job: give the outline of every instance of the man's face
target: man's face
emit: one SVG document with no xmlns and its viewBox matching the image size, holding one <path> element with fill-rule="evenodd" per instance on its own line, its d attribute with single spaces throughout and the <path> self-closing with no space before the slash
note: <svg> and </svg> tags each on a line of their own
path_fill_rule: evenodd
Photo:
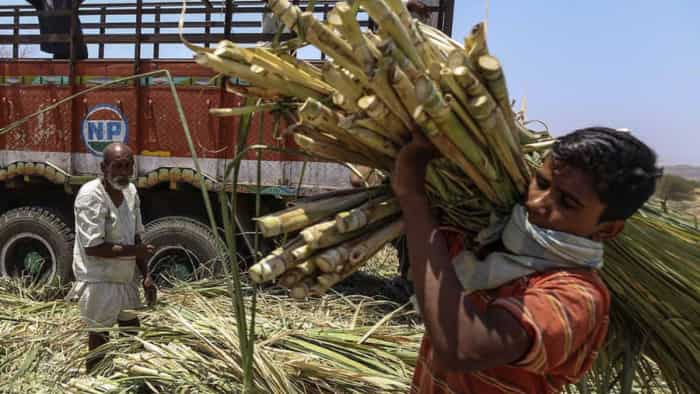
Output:
<svg viewBox="0 0 700 394">
<path fill-rule="evenodd" d="M 110 185 L 116 189 L 121 190 L 125 189 L 130 184 L 130 178 L 133 173 L 134 164 L 133 155 L 129 152 L 119 152 L 109 157 L 105 157 L 105 161 L 103 163 L 102 168 L 105 178 Z"/>
<path fill-rule="evenodd" d="M 526 203 L 529 221 L 533 224 L 540 227 L 572 234 L 597 240 L 603 240 L 609 238 L 609 223 L 599 223 L 599 219 L 604 210 L 605 206 L 600 200 L 594 188 L 593 178 L 581 170 L 567 166 L 551 158 L 546 158 L 543 167 L 537 170 L 529 186 Z M 615 230 L 613 236 L 622 228 Z"/>
</svg>

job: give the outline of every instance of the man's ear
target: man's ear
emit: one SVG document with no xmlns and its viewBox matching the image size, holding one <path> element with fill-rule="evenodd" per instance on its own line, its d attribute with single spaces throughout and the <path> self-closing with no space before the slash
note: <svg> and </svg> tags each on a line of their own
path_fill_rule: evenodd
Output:
<svg viewBox="0 0 700 394">
<path fill-rule="evenodd" d="M 600 242 L 609 240 L 615 238 L 619 233 L 623 231 L 625 223 L 624 219 L 605 222 L 600 224 L 598 230 L 593 234 L 591 238 L 596 241 Z"/>
</svg>

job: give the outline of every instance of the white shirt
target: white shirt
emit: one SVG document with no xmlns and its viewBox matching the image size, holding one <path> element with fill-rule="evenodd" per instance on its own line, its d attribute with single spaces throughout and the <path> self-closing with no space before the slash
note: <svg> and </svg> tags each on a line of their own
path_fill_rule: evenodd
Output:
<svg viewBox="0 0 700 394">
<path fill-rule="evenodd" d="M 99 282 L 130 283 L 133 279 L 136 266 L 134 257 L 106 258 L 90 256 L 85 253 L 85 248 L 99 245 L 105 242 L 126 245 L 134 245 L 136 235 L 142 235 L 144 231 L 140 210 L 140 203 L 136 188 L 132 183 L 122 191 L 124 199 L 120 206 L 116 207 L 102 184 L 102 180 L 98 178 L 83 185 L 77 195 L 74 203 L 75 221 L 75 240 L 73 258 L 73 270 L 77 281 L 92 283 Z"/>
</svg>

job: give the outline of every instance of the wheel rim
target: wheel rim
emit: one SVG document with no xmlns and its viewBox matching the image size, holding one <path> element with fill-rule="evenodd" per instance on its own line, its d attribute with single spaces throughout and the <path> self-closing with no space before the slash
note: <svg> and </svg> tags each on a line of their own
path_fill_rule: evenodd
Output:
<svg viewBox="0 0 700 394">
<path fill-rule="evenodd" d="M 0 268 L 3 276 L 20 277 L 30 277 L 32 283 L 49 282 L 53 280 L 56 274 L 56 270 L 57 264 L 55 252 L 49 242 L 42 237 L 34 233 L 25 232 L 17 234 L 12 237 L 4 244 L 0 253 Z"/>
<path fill-rule="evenodd" d="M 160 286 L 169 286 L 173 284 L 173 279 L 181 281 L 189 281 L 197 279 L 197 268 L 200 262 L 196 255 L 191 250 L 179 245 L 160 247 L 149 260 L 148 266 L 154 281 Z"/>
</svg>

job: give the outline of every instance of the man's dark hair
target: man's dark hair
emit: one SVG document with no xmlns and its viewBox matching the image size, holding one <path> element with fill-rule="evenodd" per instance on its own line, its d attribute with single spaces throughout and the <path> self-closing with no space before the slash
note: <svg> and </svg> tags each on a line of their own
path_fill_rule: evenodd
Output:
<svg viewBox="0 0 700 394">
<path fill-rule="evenodd" d="M 579 169 L 592 176 L 595 189 L 600 199 L 606 206 L 600 218 L 600 222 L 626 219 L 634 214 L 654 193 L 657 179 L 661 176 L 663 171 L 656 166 L 657 157 L 654 151 L 630 133 L 603 127 L 591 127 L 578 130 L 557 139 L 552 150 L 553 158 L 565 165 Z"/>
</svg>

